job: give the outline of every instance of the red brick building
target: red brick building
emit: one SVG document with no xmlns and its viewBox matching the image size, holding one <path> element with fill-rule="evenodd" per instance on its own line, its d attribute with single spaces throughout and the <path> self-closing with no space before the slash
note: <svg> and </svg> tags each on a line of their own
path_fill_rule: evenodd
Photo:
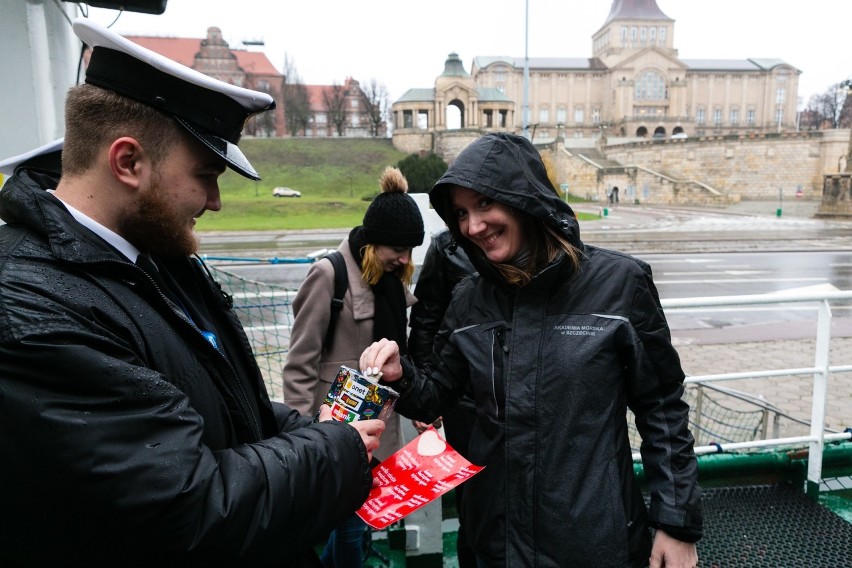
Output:
<svg viewBox="0 0 852 568">
<path fill-rule="evenodd" d="M 361 88 L 359 82 L 348 76 L 342 85 L 306 85 L 310 106 L 310 118 L 303 134 L 306 137 L 370 137 L 371 134 L 367 96 Z M 377 137 L 384 137 L 386 133 L 386 125 L 383 121 L 377 133 Z"/>
<path fill-rule="evenodd" d="M 276 102 L 276 109 L 271 113 L 266 113 L 252 118 L 246 125 L 245 134 L 264 137 L 276 136 L 280 137 L 285 135 L 284 104 L 282 93 L 285 78 L 272 64 L 264 53 L 239 49 L 232 49 L 222 37 L 222 33 L 219 27 L 209 27 L 206 39 L 138 36 L 126 36 L 129 40 L 175 61 L 219 80 L 242 87 L 269 93 Z"/>
<path fill-rule="evenodd" d="M 284 91 L 286 77 L 276 69 L 263 52 L 231 48 L 223 38 L 220 27 L 209 27 L 206 39 L 139 36 L 126 36 L 133 42 L 207 75 L 231 84 L 268 93 L 277 101 L 274 113 L 266 113 L 249 119 L 244 134 L 262 137 L 279 137 L 288 136 Z M 371 135 L 368 114 L 367 99 L 358 82 L 348 76 L 343 85 L 305 85 L 309 101 L 310 110 L 306 126 L 295 135 L 307 137 L 367 137 Z M 386 126 L 383 122 L 379 130 L 378 136 L 386 136 Z"/>
</svg>

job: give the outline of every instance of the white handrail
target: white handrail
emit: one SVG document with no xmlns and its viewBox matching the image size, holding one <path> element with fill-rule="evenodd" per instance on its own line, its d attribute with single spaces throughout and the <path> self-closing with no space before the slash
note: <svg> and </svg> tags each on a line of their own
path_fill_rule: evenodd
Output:
<svg viewBox="0 0 852 568">
<path fill-rule="evenodd" d="M 775 292 L 764 294 L 725 296 L 695 297 L 689 298 L 664 299 L 660 301 L 664 309 L 673 309 L 695 307 L 713 307 L 764 304 L 797 303 L 833 300 L 852 300 L 852 291 L 826 291 L 824 292 Z"/>
<path fill-rule="evenodd" d="M 818 303 L 816 342 L 813 367 L 751 371 L 689 376 L 684 383 L 702 383 L 741 379 L 754 379 L 779 376 L 802 375 L 813 375 L 813 388 L 810 432 L 808 436 L 769 439 L 747 442 L 708 445 L 694 448 L 697 455 L 740 449 L 797 445 L 809 445 L 807 488 L 808 494 L 814 495 L 818 492 L 822 467 L 822 457 L 825 441 L 852 439 L 852 432 L 825 434 L 825 411 L 829 373 L 852 371 L 852 365 L 830 366 L 831 318 L 830 301 L 852 300 L 852 291 L 828 291 L 824 292 L 783 292 L 755 295 L 701 297 L 661 300 L 664 310 L 674 310 L 701 307 L 744 306 L 768 304 Z M 639 452 L 633 454 L 634 461 L 642 460 Z"/>
</svg>

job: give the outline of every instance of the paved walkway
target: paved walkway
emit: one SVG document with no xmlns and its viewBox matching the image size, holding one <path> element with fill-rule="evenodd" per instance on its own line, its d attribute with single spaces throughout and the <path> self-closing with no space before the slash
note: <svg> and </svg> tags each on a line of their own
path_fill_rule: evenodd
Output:
<svg viewBox="0 0 852 568">
<path fill-rule="evenodd" d="M 755 341 L 740 343 L 717 343 L 681 345 L 677 347 L 685 371 L 689 376 L 778 369 L 814 367 L 815 339 L 803 340 L 788 340 Z M 812 375 L 726 381 L 715 384 L 761 397 L 792 417 L 806 422 L 811 419 L 813 382 Z M 838 431 L 852 427 L 852 373 L 833 373 L 829 380 L 826 414 L 826 427 Z M 839 337 L 832 340 L 830 365 L 852 365 L 852 337 Z M 808 435 L 810 427 L 782 416 L 779 433 L 781 437 Z M 712 395 L 722 405 L 744 410 L 753 408 L 735 399 Z"/>
</svg>

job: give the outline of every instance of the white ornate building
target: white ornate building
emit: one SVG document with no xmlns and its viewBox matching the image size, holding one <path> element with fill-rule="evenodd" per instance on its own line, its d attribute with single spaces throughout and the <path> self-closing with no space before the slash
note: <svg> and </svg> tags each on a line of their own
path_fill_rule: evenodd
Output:
<svg viewBox="0 0 852 568">
<path fill-rule="evenodd" d="M 655 0 L 613 0 L 610 14 L 600 28 L 592 34 L 592 57 L 532 58 L 497 56 L 475 56 L 469 74 L 456 53 L 449 54 L 444 70 L 431 89 L 411 89 L 392 105 L 395 145 L 410 152 L 417 147 L 429 149 L 429 133 L 447 130 L 447 108 L 453 106 L 459 110 L 461 129 L 506 130 L 520 133 L 523 128 L 524 72 L 527 67 L 528 137 L 539 139 L 596 137 L 605 131 L 608 136 L 669 138 L 673 135 L 694 136 L 764 133 L 795 129 L 799 70 L 779 59 L 680 59 L 675 44 L 675 20 L 662 13 Z"/>
</svg>

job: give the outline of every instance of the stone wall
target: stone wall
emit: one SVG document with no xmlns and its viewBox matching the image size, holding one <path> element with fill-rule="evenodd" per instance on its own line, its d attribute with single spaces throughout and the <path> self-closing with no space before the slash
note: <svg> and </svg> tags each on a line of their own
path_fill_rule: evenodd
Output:
<svg viewBox="0 0 852 568">
<path fill-rule="evenodd" d="M 605 200 L 610 187 L 618 186 L 621 200 L 643 203 L 721 204 L 747 199 L 775 199 L 783 192 L 784 197 L 794 198 L 799 189 L 803 198 L 820 199 L 823 192 L 823 176 L 838 171 L 848 147 L 848 130 L 805 133 L 783 133 L 779 135 L 707 137 L 680 140 L 648 141 L 600 146 L 595 150 L 540 147 L 540 151 L 552 152 L 561 183 L 567 183 L 571 194 L 591 199 Z"/>
<path fill-rule="evenodd" d="M 433 134 L 430 132 L 425 132 L 421 130 L 413 130 L 409 132 L 402 131 L 393 133 L 393 144 L 396 149 L 409 154 L 418 154 L 422 151 L 433 151 Z"/>
<path fill-rule="evenodd" d="M 434 152 L 450 165 L 458 154 L 471 143 L 483 135 L 485 131 L 477 129 L 459 129 L 436 133 L 436 140 Z"/>
<path fill-rule="evenodd" d="M 794 199 L 800 189 L 804 199 L 822 199 L 825 177 L 843 170 L 851 132 L 845 129 L 794 133 L 697 137 L 687 139 L 627 141 L 611 138 L 598 144 L 587 143 L 577 148 L 571 148 L 572 141 L 556 140 L 535 144 L 541 153 L 547 153 L 556 170 L 559 185 L 567 184 L 569 193 L 582 198 L 604 202 L 612 186 L 618 186 L 620 201 L 636 203 L 721 205 L 748 199 L 777 199 L 782 192 L 784 198 Z M 429 147 L 448 163 L 452 163 L 459 152 L 486 132 L 476 129 L 461 129 L 421 134 L 394 134 L 394 145 L 403 151 L 414 153 Z"/>
</svg>

